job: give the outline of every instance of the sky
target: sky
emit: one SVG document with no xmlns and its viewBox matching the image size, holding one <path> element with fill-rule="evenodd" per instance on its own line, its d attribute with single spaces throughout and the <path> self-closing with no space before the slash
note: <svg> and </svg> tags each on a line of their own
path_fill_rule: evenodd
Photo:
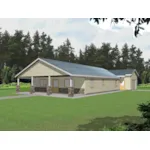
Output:
<svg viewBox="0 0 150 150">
<path fill-rule="evenodd" d="M 143 56 L 146 61 L 150 58 L 150 26 L 144 25 L 142 26 L 145 28 L 144 32 L 141 32 L 141 35 L 137 38 L 134 37 L 134 25 L 130 26 L 126 23 L 125 22 L 117 24 L 111 24 L 110 19 L 107 21 L 98 25 L 94 23 L 95 22 L 89 20 L 89 18 L 72 18 L 48 19 L 44 18 L 40 19 L 26 19 L 13 18 L 9 19 L 0 19 L 0 26 L 2 29 L 2 31 L 7 30 L 11 33 L 14 33 L 16 29 L 17 30 L 23 30 L 25 34 L 28 31 L 33 35 L 37 29 L 40 33 L 44 32 L 52 38 L 53 40 L 52 44 L 56 47 L 60 45 L 68 38 L 69 38 L 76 54 L 78 54 L 80 49 L 84 49 L 85 45 L 89 45 L 89 44 L 93 43 L 98 47 L 100 47 L 103 42 L 110 42 L 113 47 L 117 43 L 120 49 L 126 42 L 130 47 L 133 43 L 137 48 L 140 48 L 143 52 Z"/>
</svg>

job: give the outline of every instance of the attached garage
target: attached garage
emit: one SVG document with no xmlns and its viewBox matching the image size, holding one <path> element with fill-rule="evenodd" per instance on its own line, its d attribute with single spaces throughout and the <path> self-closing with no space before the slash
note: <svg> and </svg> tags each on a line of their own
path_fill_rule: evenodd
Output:
<svg viewBox="0 0 150 150">
<path fill-rule="evenodd" d="M 117 76 L 120 77 L 120 90 L 136 90 L 137 88 L 138 80 L 138 76 L 139 76 L 136 70 L 134 69 L 123 69 L 119 70 L 109 70 Z"/>
<path fill-rule="evenodd" d="M 16 75 L 17 81 L 17 92 L 19 92 L 20 88 L 19 82 L 21 78 L 22 79 L 31 78 L 31 88 L 30 92 L 32 93 L 37 92 L 46 92 L 48 95 L 54 93 L 61 93 L 68 94 L 68 96 L 72 96 L 75 94 L 88 94 L 112 91 L 115 91 L 120 90 L 120 78 L 115 75 L 109 71 L 105 69 L 97 67 L 90 66 L 61 61 L 49 59 L 42 58 L 38 58 L 30 64 L 20 72 Z"/>
</svg>

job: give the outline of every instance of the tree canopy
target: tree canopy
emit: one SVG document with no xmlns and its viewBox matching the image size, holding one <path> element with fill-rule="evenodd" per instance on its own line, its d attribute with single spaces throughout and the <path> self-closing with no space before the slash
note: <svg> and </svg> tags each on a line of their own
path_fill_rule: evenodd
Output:
<svg viewBox="0 0 150 150">
<path fill-rule="evenodd" d="M 53 59 L 65 61 L 100 67 L 107 69 L 125 69 L 132 68 L 137 70 L 140 76 L 139 83 L 146 83 L 150 82 L 150 60 L 145 62 L 142 56 L 142 50 L 134 45 L 129 46 L 126 42 L 121 48 L 117 44 L 112 47 L 111 43 L 101 43 L 97 46 L 93 43 L 87 45 L 82 49 L 78 50 L 73 47 L 71 42 L 68 38 L 62 43 L 58 47 L 54 48 L 53 41 L 50 35 L 48 35 L 44 32 L 40 33 L 37 30 L 32 36 L 29 32 L 25 34 L 22 30 L 16 30 L 14 34 L 10 34 L 8 31 L 0 32 L 0 83 L 7 83 L 15 81 L 14 75 L 25 67 L 38 57 L 41 57 Z"/>
<path fill-rule="evenodd" d="M 144 30 L 145 29 L 141 26 L 145 23 L 148 24 L 150 23 L 150 18 L 129 18 L 131 19 L 125 18 L 113 18 L 112 17 L 111 22 L 113 22 L 117 24 L 120 22 L 125 21 L 131 25 L 133 23 L 137 24 L 135 25 L 134 34 L 137 38 L 138 33 L 139 35 L 140 30 Z M 92 18 L 89 20 L 94 20 L 94 22 L 98 24 L 107 20 L 109 18 Z"/>
</svg>

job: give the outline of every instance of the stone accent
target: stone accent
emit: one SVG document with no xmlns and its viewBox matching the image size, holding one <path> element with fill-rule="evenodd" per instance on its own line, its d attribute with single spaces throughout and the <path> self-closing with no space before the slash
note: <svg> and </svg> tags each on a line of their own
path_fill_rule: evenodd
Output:
<svg viewBox="0 0 150 150">
<path fill-rule="evenodd" d="M 59 93 L 69 94 L 68 93 L 68 88 L 59 88 Z"/>
<path fill-rule="evenodd" d="M 82 94 L 84 94 L 84 90 L 85 89 L 81 88 L 79 93 Z"/>
<path fill-rule="evenodd" d="M 20 91 L 20 86 L 18 84 L 16 87 L 16 92 L 19 93 Z"/>
<path fill-rule="evenodd" d="M 74 94 L 84 94 L 84 89 L 74 88 Z M 68 88 L 59 88 L 59 93 L 69 94 L 68 93 Z"/>
<path fill-rule="evenodd" d="M 78 88 L 74 88 L 74 94 L 79 94 L 80 89 Z"/>
<path fill-rule="evenodd" d="M 53 94 L 52 93 L 52 88 L 53 87 L 49 86 L 47 88 L 47 95 Z"/>
<path fill-rule="evenodd" d="M 30 88 L 30 94 L 33 94 L 35 92 L 35 88 L 36 87 L 32 86 Z"/>
<path fill-rule="evenodd" d="M 35 92 L 47 92 L 47 88 L 45 87 L 35 87 Z"/>
<path fill-rule="evenodd" d="M 68 90 L 68 97 L 73 97 L 74 95 L 74 88 L 73 87 L 69 87 Z"/>
</svg>

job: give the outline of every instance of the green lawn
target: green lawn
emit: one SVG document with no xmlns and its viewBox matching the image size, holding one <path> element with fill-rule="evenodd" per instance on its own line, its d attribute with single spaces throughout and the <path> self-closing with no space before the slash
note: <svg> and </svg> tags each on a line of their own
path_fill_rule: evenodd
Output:
<svg viewBox="0 0 150 150">
<path fill-rule="evenodd" d="M 7 88 L 0 88 L 0 97 L 9 96 L 16 96 L 17 95 L 16 92 L 16 88 L 11 88 L 5 89 Z M 19 90 L 22 92 L 24 92 L 29 91 L 29 87 L 23 87 Z"/>
<path fill-rule="evenodd" d="M 138 85 L 137 89 L 140 90 L 150 90 L 150 84 L 142 84 Z"/>
<path fill-rule="evenodd" d="M 137 90 L 150 90 L 150 87 L 139 87 L 141 86 L 137 87 Z"/>
<path fill-rule="evenodd" d="M 132 121 L 139 121 L 139 117 L 140 113 L 136 110 L 139 103 L 150 101 L 150 92 L 125 91 L 125 92 L 116 93 L 83 98 L 79 99 L 51 98 L 53 97 L 37 97 L 23 98 L 7 100 L 0 100 L 0 130 L 66 130 L 101 130 L 105 126 L 109 127 L 121 122 Z"/>
</svg>

